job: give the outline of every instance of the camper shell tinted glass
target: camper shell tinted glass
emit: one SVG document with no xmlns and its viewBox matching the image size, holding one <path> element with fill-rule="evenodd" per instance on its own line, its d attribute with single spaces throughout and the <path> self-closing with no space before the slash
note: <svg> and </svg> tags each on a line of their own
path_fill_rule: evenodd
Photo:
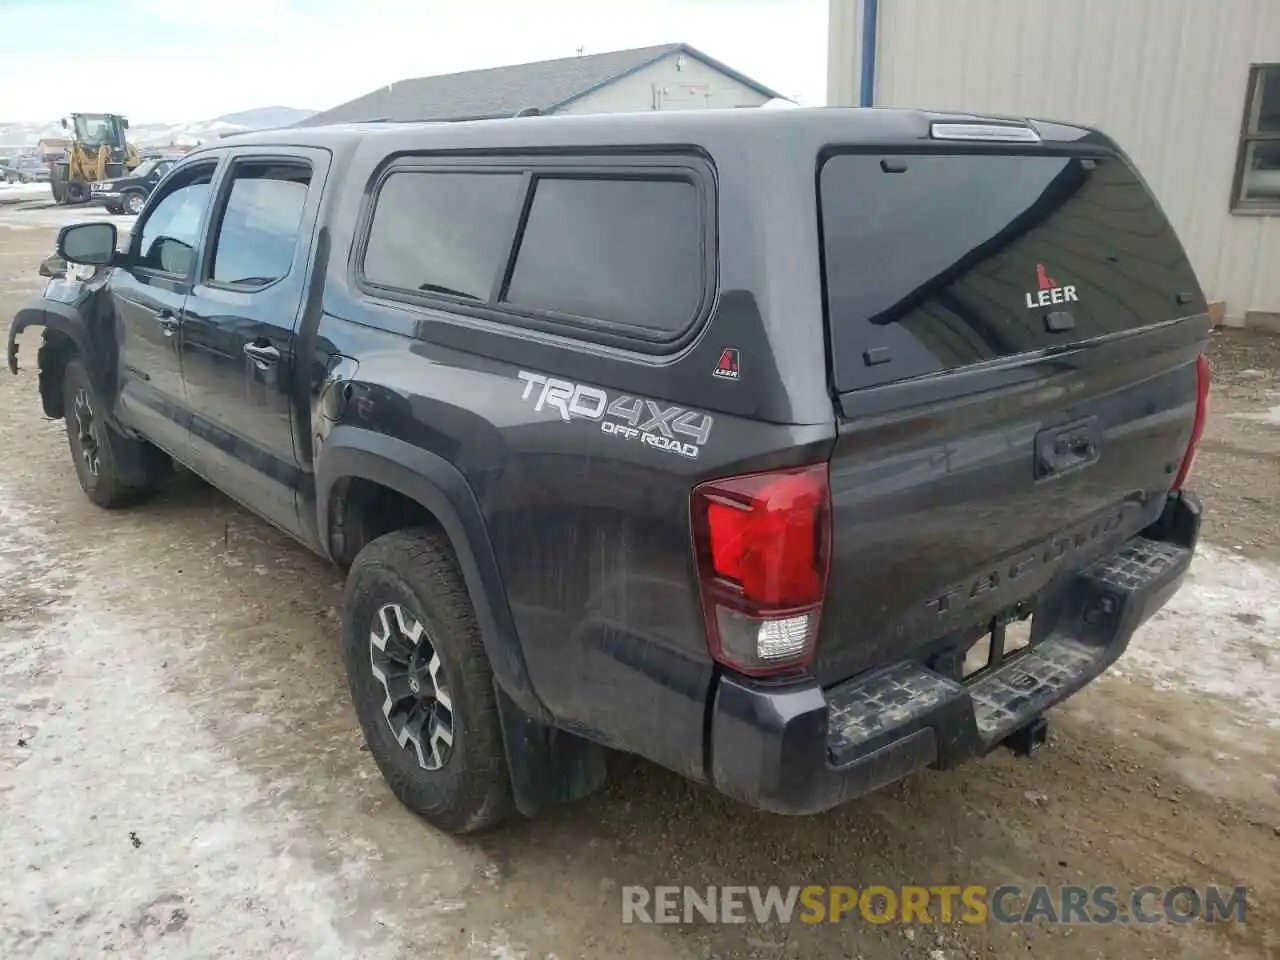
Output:
<svg viewBox="0 0 1280 960">
<path fill-rule="evenodd" d="M 966 154 L 853 152 L 830 155 L 821 166 L 819 195 L 829 336 L 836 390 L 847 391 L 1068 345 L 1205 311 L 1199 285 L 1181 245 L 1159 207 L 1136 174 L 1118 156 L 1052 156 L 1043 152 L 1001 155 L 988 152 Z"/>
<path fill-rule="evenodd" d="M 671 353 L 694 339 L 707 315 L 714 293 L 714 178 L 702 160 L 678 155 L 631 157 L 532 157 L 491 155 L 475 161 L 450 158 L 406 158 L 390 166 L 376 185 L 358 260 L 357 279 L 367 294 L 436 306 L 446 299 L 450 311 L 650 353 Z"/>
</svg>

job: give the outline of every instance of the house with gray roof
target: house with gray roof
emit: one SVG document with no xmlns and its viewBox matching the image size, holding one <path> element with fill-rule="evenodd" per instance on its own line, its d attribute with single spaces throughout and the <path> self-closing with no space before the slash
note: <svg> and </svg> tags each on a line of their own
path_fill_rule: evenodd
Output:
<svg viewBox="0 0 1280 960">
<path fill-rule="evenodd" d="M 378 120 L 399 121 L 450 121 L 509 117 L 532 108 L 543 114 L 601 113 L 761 106 L 770 100 L 785 99 L 778 93 L 688 45 L 675 43 L 663 45 L 419 78 L 397 82 L 310 117 L 298 126 Z"/>
</svg>

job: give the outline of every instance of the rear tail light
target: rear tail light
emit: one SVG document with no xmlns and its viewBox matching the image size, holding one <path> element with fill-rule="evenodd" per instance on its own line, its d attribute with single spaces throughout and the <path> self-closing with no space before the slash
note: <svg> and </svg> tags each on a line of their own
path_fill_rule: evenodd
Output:
<svg viewBox="0 0 1280 960">
<path fill-rule="evenodd" d="M 831 544 L 828 466 L 823 464 L 720 479 L 702 483 L 694 489 L 691 502 L 694 543 L 710 652 L 717 661 L 746 675 L 763 676 L 801 669 L 812 659 L 827 582 Z"/>
<path fill-rule="evenodd" d="M 1202 438 L 1207 417 L 1207 410 L 1210 387 L 1210 369 L 1206 358 L 1202 353 L 1197 359 L 1197 403 L 1190 441 L 1172 488 L 1175 493 L 1182 490 L 1191 472 L 1199 445 Z"/>
</svg>

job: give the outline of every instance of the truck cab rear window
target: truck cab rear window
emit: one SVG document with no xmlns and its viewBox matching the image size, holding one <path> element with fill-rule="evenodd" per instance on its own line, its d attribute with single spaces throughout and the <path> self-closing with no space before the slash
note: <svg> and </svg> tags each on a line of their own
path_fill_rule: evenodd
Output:
<svg viewBox="0 0 1280 960">
<path fill-rule="evenodd" d="M 846 391 L 1053 347 L 1164 321 L 1205 309 L 1202 304 L 1180 305 L 1177 298 L 1200 290 L 1179 241 L 1145 186 L 1120 159 L 1049 156 L 842 154 L 831 157 L 820 171 L 820 202 L 830 343 L 837 390 Z"/>
</svg>

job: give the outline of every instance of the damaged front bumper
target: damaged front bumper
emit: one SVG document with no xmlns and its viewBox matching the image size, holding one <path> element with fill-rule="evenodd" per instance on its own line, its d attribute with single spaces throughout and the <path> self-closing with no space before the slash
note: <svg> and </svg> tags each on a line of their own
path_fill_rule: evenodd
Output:
<svg viewBox="0 0 1280 960">
<path fill-rule="evenodd" d="M 1134 631 L 1174 595 L 1191 563 L 1201 521 L 1200 502 L 1191 494 L 1174 494 L 1157 524 L 1080 572 L 1036 614 L 1049 624 L 1039 640 L 1024 652 L 967 681 L 955 680 L 914 661 L 902 661 L 824 690 L 814 681 L 789 686 L 723 676 L 716 693 L 710 731 L 712 781 L 721 791 L 759 808 L 786 814 L 816 813 L 880 788 L 924 767 L 944 769 L 984 754 L 1098 676 L 1124 652 Z"/>
</svg>

